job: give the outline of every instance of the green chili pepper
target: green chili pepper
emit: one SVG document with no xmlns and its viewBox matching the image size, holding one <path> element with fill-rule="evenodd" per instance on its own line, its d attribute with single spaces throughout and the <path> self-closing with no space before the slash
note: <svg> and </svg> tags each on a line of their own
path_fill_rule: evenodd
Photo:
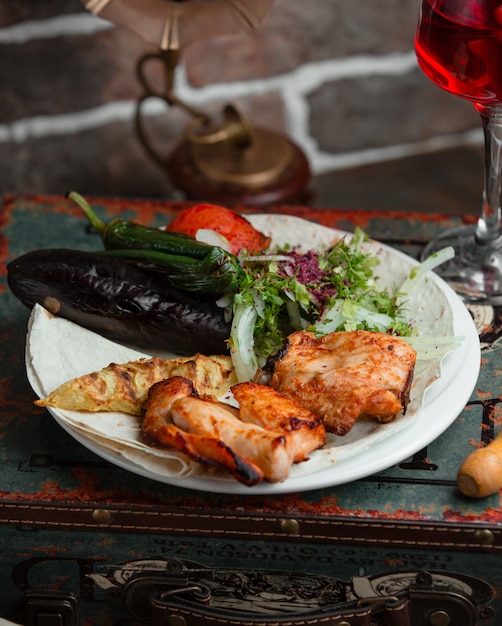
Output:
<svg viewBox="0 0 502 626">
<path fill-rule="evenodd" d="M 92 226 L 100 235 L 107 253 L 119 256 L 132 258 L 156 265 L 156 269 L 164 268 L 164 274 L 171 284 L 185 291 L 204 293 L 227 293 L 237 290 L 242 271 L 238 258 L 222 248 L 197 241 L 194 237 L 181 233 L 165 231 L 158 228 L 145 226 L 126 220 L 116 219 L 107 224 L 98 218 L 86 200 L 77 192 L 69 192 L 68 197 L 77 203 L 84 212 Z"/>
<path fill-rule="evenodd" d="M 156 250 L 112 250 L 102 251 L 102 255 L 133 259 L 144 269 L 153 269 L 157 272 L 163 274 L 168 282 L 173 286 L 183 291 L 215 294 L 232 292 L 237 290 L 242 272 L 240 264 L 234 262 L 232 257 L 221 248 L 214 246 L 203 259 L 195 259 L 185 256 L 170 254 Z"/>
<path fill-rule="evenodd" d="M 74 201 L 84 212 L 90 223 L 100 236 L 106 249 L 142 249 L 162 251 L 171 254 L 186 256 L 193 258 L 203 259 L 214 246 L 198 241 L 192 236 L 181 233 L 166 231 L 159 228 L 146 226 L 130 221 L 117 218 L 106 224 L 96 215 L 87 201 L 79 194 L 75 192 L 68 192 L 67 197 Z"/>
</svg>

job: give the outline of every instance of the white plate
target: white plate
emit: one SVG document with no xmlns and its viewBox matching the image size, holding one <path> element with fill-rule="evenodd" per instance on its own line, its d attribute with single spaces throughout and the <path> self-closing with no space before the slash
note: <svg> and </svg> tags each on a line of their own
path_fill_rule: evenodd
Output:
<svg viewBox="0 0 502 626">
<path fill-rule="evenodd" d="M 133 473 L 164 483 L 186 488 L 218 493 L 255 495 L 287 493 L 305 491 L 339 485 L 363 478 L 388 468 L 408 458 L 429 444 L 447 429 L 464 408 L 471 395 L 479 375 L 480 363 L 480 347 L 478 333 L 471 316 L 464 304 L 448 285 L 434 274 L 432 279 L 440 288 L 453 312 L 454 335 L 464 338 L 459 348 L 445 357 L 442 366 L 442 375 L 426 392 L 422 409 L 401 427 L 389 430 L 387 425 L 376 426 L 369 436 L 367 445 L 359 445 L 357 454 L 336 461 L 324 469 L 302 475 L 290 476 L 285 482 L 276 484 L 264 483 L 251 487 L 247 487 L 232 479 L 220 479 L 201 477 L 169 477 L 147 469 L 120 456 L 69 425 L 57 410 L 49 409 L 56 420 L 73 438 L 100 457 Z M 27 367 L 28 377 L 36 393 L 42 395 L 37 371 L 28 360 Z M 390 251 L 408 265 L 415 262 L 403 253 L 394 250 Z M 252 216 L 263 220 L 258 224 L 264 232 L 267 216 Z M 73 355 L 78 354 L 78 349 L 68 348 Z M 108 363 L 98 363 L 94 369 L 103 367 Z M 305 220 L 293 221 L 303 227 Z M 318 226 L 311 224 L 314 233 Z"/>
</svg>

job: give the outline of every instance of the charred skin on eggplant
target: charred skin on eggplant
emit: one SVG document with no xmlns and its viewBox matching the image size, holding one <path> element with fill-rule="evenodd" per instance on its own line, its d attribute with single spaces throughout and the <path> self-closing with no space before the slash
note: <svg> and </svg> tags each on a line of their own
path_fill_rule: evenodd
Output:
<svg viewBox="0 0 502 626">
<path fill-rule="evenodd" d="M 113 340 L 151 350 L 168 350 L 182 355 L 226 353 L 230 326 L 225 319 L 223 310 L 215 304 L 216 296 L 192 295 L 170 285 L 160 274 L 141 267 L 134 261 L 87 252 L 67 249 L 34 250 L 7 264 L 8 285 L 14 295 L 30 309 L 38 303 L 54 314 Z"/>
</svg>

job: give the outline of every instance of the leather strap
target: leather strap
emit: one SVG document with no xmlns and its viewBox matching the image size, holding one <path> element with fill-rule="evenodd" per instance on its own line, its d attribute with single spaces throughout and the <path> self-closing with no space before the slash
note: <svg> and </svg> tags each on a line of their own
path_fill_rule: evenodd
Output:
<svg viewBox="0 0 502 626">
<path fill-rule="evenodd" d="M 154 626 L 431 626 L 431 615 L 437 615 L 438 623 L 447 618 L 452 625 L 477 626 L 479 606 L 486 607 L 493 597 L 493 589 L 477 578 L 441 572 L 409 572 L 385 574 L 371 578 L 355 577 L 348 581 L 312 574 L 263 570 L 245 570 L 222 568 L 210 568 L 191 562 L 168 559 L 164 562 L 155 562 L 156 570 L 145 571 L 143 563 L 121 588 L 121 597 L 131 616 Z M 117 580 L 112 571 L 110 577 L 94 579 L 110 589 Z M 134 564 L 128 565 L 134 572 Z"/>
<path fill-rule="evenodd" d="M 438 590 L 419 587 L 402 592 L 399 597 L 379 597 L 366 598 L 326 607 L 312 612 L 308 612 L 260 614 L 259 601 L 256 611 L 252 613 L 240 610 L 238 600 L 234 600 L 232 610 L 226 609 L 206 603 L 198 603 L 186 598 L 184 593 L 158 592 L 151 596 L 151 626 L 357 626 L 427 626 L 431 624 L 431 615 L 437 614 L 438 619 L 448 617 L 450 623 L 465 626 L 477 626 L 477 612 L 472 600 L 445 589 Z"/>
<path fill-rule="evenodd" d="M 236 606 L 236 611 L 227 611 L 173 598 L 157 594 L 151 597 L 152 626 L 413 626 L 430 626 L 431 615 L 446 616 L 450 619 L 448 623 L 466 626 L 475 626 L 477 622 L 476 612 L 469 603 L 459 606 L 458 599 L 452 600 L 447 592 L 439 595 L 432 604 L 427 602 L 418 604 L 408 597 L 376 604 L 372 603 L 362 605 L 358 602 L 354 602 L 347 606 L 335 606 L 330 609 L 313 613 L 258 615 L 247 615 L 240 612 Z"/>
<path fill-rule="evenodd" d="M 174 601 L 165 601 L 160 598 L 152 597 L 152 626 L 307 626 L 372 626 L 371 616 L 372 610 L 369 606 L 349 609 L 342 611 L 334 610 L 332 614 L 307 614 L 293 615 L 287 614 L 281 615 L 261 616 L 257 615 L 247 616 L 235 612 L 215 611 L 210 608 L 198 607 Z M 409 621 L 398 621 L 396 622 L 388 622 L 389 626 L 410 626 Z M 398 614 L 394 610 L 393 615 Z"/>
</svg>

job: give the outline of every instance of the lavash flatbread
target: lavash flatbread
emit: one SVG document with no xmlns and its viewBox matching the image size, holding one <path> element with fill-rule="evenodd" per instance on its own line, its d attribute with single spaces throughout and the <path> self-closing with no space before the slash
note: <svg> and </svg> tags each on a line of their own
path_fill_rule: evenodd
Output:
<svg viewBox="0 0 502 626">
<path fill-rule="evenodd" d="M 104 368 L 111 362 L 123 363 L 151 356 L 109 341 L 66 320 L 50 316 L 42 307 L 36 306 L 33 311 L 29 329 L 26 352 L 28 376 L 35 392 L 40 397 L 46 396 L 59 385 L 72 378 Z M 154 449 L 142 442 L 140 435 L 140 419 L 121 413 L 85 413 L 50 409 L 51 413 L 68 429 L 72 429 L 85 439 L 159 476 L 169 477 L 206 476 L 211 478 L 215 475 L 199 464 L 188 460 L 175 450 Z M 325 469 L 335 463 L 355 455 L 405 428 L 422 407 L 425 392 L 441 374 L 441 361 L 437 359 L 417 362 L 410 403 L 405 416 L 400 414 L 394 421 L 384 424 L 369 420 L 359 420 L 349 434 L 342 438 L 329 434 L 326 447 L 311 454 L 309 461 L 293 466 L 289 477 L 301 476 Z M 451 307 L 444 293 L 432 275 L 426 275 L 408 302 L 406 315 L 422 336 L 453 336 L 453 317 Z M 348 234 L 295 217 L 270 214 L 248 216 L 254 226 L 272 238 L 273 244 L 299 245 L 305 250 L 329 244 Z M 405 255 L 374 242 L 364 244 L 367 250 L 381 259 L 375 271 L 379 285 L 391 288 L 402 283 L 416 263 Z"/>
</svg>

